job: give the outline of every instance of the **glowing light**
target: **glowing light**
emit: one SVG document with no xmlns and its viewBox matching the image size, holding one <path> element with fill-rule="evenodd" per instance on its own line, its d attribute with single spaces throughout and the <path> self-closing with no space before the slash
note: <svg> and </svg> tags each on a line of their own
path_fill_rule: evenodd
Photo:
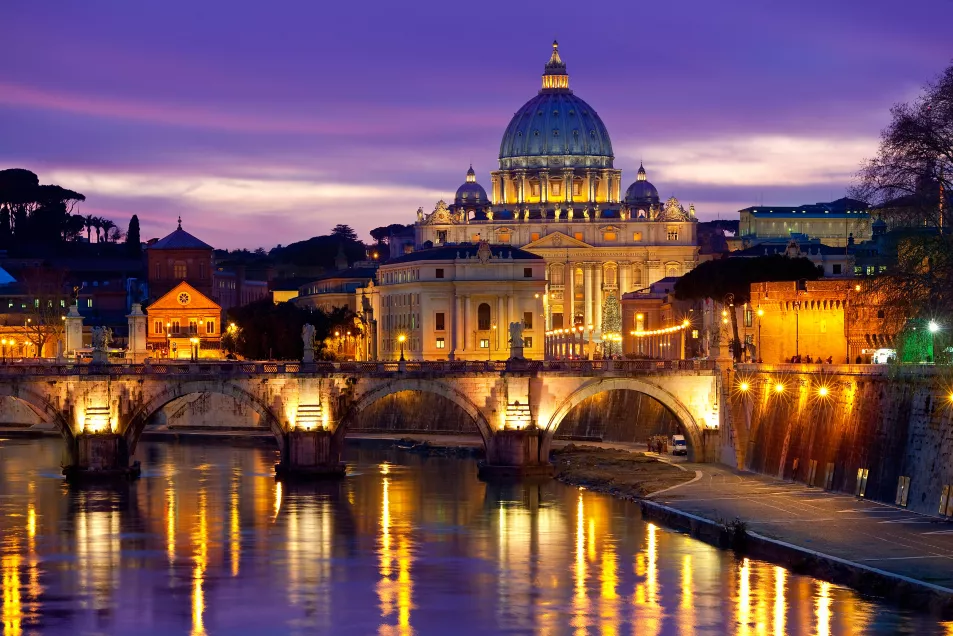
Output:
<svg viewBox="0 0 953 636">
<path fill-rule="evenodd" d="M 634 335 L 637 337 L 644 337 L 662 335 L 671 334 L 685 329 L 691 325 L 686 321 L 679 325 L 650 331 L 641 330 L 630 332 L 630 335 Z"/>
<path fill-rule="evenodd" d="M 743 392 L 745 392 L 749 390 L 750 386 L 748 382 L 741 382 L 739 385 L 739 390 Z"/>
<path fill-rule="evenodd" d="M 776 393 L 783 393 L 785 389 L 784 385 L 781 383 L 777 383 L 774 388 Z"/>
<path fill-rule="evenodd" d="M 953 392 L 951 392 L 948 396 L 949 401 L 952 403 L 953 403 Z"/>
<path fill-rule="evenodd" d="M 757 314 L 759 317 L 763 317 L 764 313 L 764 309 L 760 308 L 757 310 Z"/>
<path fill-rule="evenodd" d="M 817 391 L 819 396 L 822 397 L 827 397 L 829 393 L 829 389 L 825 386 L 820 386 Z"/>
<path fill-rule="evenodd" d="M 940 329 L 940 325 L 934 321 L 932 319 L 928 324 L 928 329 L 931 334 L 933 334 L 937 333 Z"/>
<path fill-rule="evenodd" d="M 406 341 L 406 336 L 403 334 L 402 334 L 398 336 L 398 342 L 403 343 Z"/>
</svg>

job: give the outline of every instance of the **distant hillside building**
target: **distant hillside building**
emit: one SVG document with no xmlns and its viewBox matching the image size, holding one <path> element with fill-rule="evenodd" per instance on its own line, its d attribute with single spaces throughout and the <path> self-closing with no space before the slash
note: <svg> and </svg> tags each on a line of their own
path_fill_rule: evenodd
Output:
<svg viewBox="0 0 953 636">
<path fill-rule="evenodd" d="M 183 230 L 180 216 L 177 229 L 165 237 L 146 247 L 149 291 L 153 298 L 159 298 L 185 280 L 191 287 L 208 297 L 213 296 L 213 247 Z"/>
<path fill-rule="evenodd" d="M 870 240 L 872 233 L 872 220 L 868 205 L 864 202 L 846 197 L 828 203 L 822 202 L 797 206 L 754 206 L 740 210 L 739 234 L 728 242 L 732 250 L 744 249 L 767 242 L 778 242 L 785 244 L 792 238 L 799 241 L 816 240 L 825 245 L 835 247 L 845 247 L 850 241 L 857 242 Z"/>
<path fill-rule="evenodd" d="M 147 348 L 152 352 L 153 357 L 178 359 L 207 358 L 217 359 L 222 357 L 221 344 L 221 307 L 186 281 L 182 281 L 150 305 L 147 310 L 148 324 Z"/>
</svg>

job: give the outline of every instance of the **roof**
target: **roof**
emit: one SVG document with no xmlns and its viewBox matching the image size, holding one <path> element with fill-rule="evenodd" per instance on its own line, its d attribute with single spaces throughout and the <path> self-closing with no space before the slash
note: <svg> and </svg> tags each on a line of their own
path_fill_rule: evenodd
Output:
<svg viewBox="0 0 953 636">
<path fill-rule="evenodd" d="M 830 202 L 820 202 L 812 204 L 804 204 L 797 206 L 752 206 L 739 211 L 746 212 L 759 216 L 774 216 L 789 215 L 801 218 L 816 218 L 853 215 L 869 216 L 869 207 L 865 202 L 846 197 Z"/>
<path fill-rule="evenodd" d="M 438 261 L 453 260 L 457 258 L 477 258 L 478 244 L 462 243 L 420 250 L 389 261 L 384 266 L 403 263 L 433 260 Z M 492 259 L 537 260 L 544 260 L 542 257 L 524 250 L 507 245 L 490 245 Z"/>
<path fill-rule="evenodd" d="M 8 285 L 16 283 L 16 279 L 13 278 L 7 271 L 0 267 L 0 285 Z"/>
<path fill-rule="evenodd" d="M 181 229 L 181 220 L 179 227 L 170 234 L 163 238 L 148 246 L 147 249 L 204 249 L 213 250 L 211 246 Z"/>
<path fill-rule="evenodd" d="M 316 278 L 309 278 L 305 284 L 326 280 L 337 279 L 373 279 L 377 271 L 377 267 L 351 267 L 346 269 L 333 271 L 320 276 Z"/>
<path fill-rule="evenodd" d="M 146 308 L 146 312 L 158 310 L 180 309 L 199 310 L 221 310 L 220 305 L 197 290 L 187 282 L 182 281 L 169 291 L 157 299 Z"/>
</svg>

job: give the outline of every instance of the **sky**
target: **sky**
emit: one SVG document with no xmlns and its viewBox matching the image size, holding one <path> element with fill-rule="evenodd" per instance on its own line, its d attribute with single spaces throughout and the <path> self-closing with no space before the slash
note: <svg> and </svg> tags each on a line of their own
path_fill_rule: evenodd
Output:
<svg viewBox="0 0 953 636">
<path fill-rule="evenodd" d="M 953 60 L 951 0 L 915 0 L 905 5 L 879 0 L 726 1 L 480 2 L 417 0 L 410 2 L 316 2 L 312 0 L 83 0 L 2 0 L 3 43 L 0 58 L 0 166 L 32 169 L 41 179 L 87 195 L 77 212 L 107 217 L 125 228 L 132 213 L 140 217 L 143 240 L 171 233 L 180 214 L 185 229 L 219 248 L 268 248 L 325 233 L 338 223 L 351 224 L 366 241 L 373 226 L 414 222 L 417 207 L 432 211 L 438 199 L 451 200 L 470 163 L 488 190 L 503 131 L 515 111 L 536 94 L 554 36 L 569 70 L 571 88 L 600 114 L 609 131 L 624 186 L 634 180 L 640 159 L 661 196 L 695 204 L 700 219 L 737 218 L 738 209 L 757 204 L 794 205 L 843 197 L 863 159 L 874 154 L 892 104 L 910 100 Z"/>
</svg>

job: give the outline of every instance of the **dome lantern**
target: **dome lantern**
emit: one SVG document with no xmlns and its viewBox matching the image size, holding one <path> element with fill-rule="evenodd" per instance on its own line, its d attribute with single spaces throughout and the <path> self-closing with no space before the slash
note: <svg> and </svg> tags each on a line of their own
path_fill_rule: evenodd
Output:
<svg viewBox="0 0 953 636">
<path fill-rule="evenodd" d="M 640 167 L 637 173 L 637 181 L 646 181 L 647 177 L 646 176 L 646 172 L 641 162 L 640 163 Z"/>
<path fill-rule="evenodd" d="M 473 169 L 471 164 L 466 174 L 466 178 L 465 183 L 476 183 L 476 175 Z"/>
<path fill-rule="evenodd" d="M 569 91 L 569 80 L 565 62 L 561 60 L 558 49 L 558 42 L 554 40 L 553 45 L 553 51 L 550 60 L 546 65 L 542 79 L 542 89 L 545 91 Z"/>
</svg>

